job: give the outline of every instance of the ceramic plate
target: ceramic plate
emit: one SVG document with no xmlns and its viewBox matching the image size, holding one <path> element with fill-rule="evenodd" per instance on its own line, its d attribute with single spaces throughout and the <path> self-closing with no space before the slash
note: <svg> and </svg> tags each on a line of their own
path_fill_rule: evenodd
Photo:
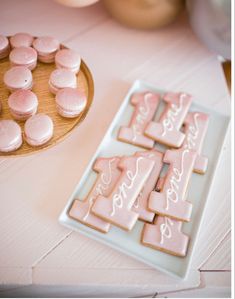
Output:
<svg viewBox="0 0 235 299">
<path fill-rule="evenodd" d="M 97 157 L 104 157 L 130 155 L 143 149 L 117 140 L 117 134 L 118 130 L 121 125 L 127 125 L 132 114 L 133 108 L 129 103 L 130 97 L 134 92 L 146 91 L 161 92 L 166 92 L 141 81 L 136 81 L 129 91 L 105 135 L 101 143 L 86 169 L 81 179 L 70 198 L 59 218 L 60 223 L 89 237 L 105 244 L 153 267 L 164 272 L 180 278 L 186 277 L 189 268 L 195 245 L 205 207 L 210 195 L 210 191 L 213 187 L 213 179 L 220 156 L 221 151 L 229 123 L 230 119 L 229 115 L 226 115 L 207 108 L 194 102 L 189 111 L 199 111 L 204 112 L 210 115 L 210 120 L 208 129 L 203 148 L 203 155 L 206 155 L 209 159 L 208 169 L 205 175 L 201 175 L 194 173 L 192 175 L 188 192 L 188 200 L 193 203 L 193 211 L 191 221 L 183 224 L 182 231 L 190 236 L 190 241 L 187 256 L 182 258 L 174 256 L 143 246 L 140 242 L 141 233 L 144 223 L 138 220 L 132 231 L 127 232 L 113 225 L 107 234 L 103 234 L 80 223 L 68 216 L 68 212 L 72 203 L 75 198 L 83 199 L 91 188 L 96 178 L 96 174 L 92 169 L 92 165 Z M 155 148 L 161 148 L 157 144 Z"/>
</svg>

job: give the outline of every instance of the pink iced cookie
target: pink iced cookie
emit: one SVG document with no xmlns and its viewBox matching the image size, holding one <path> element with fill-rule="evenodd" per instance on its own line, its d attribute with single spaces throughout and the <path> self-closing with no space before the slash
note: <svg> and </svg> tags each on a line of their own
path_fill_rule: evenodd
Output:
<svg viewBox="0 0 235 299">
<path fill-rule="evenodd" d="M 98 174 L 97 178 L 94 184 L 86 198 L 83 201 L 75 200 L 68 214 L 73 218 L 86 225 L 87 225 L 104 233 L 108 232 L 111 224 L 105 221 L 91 213 L 91 208 L 96 199 L 98 195 L 108 196 L 112 190 L 121 172 L 117 167 L 118 163 L 119 163 L 120 159 L 119 157 L 113 157 L 109 158 L 98 158 L 94 164 L 93 168 Z"/>
<path fill-rule="evenodd" d="M 154 190 L 156 184 L 163 164 L 162 159 L 163 161 L 163 154 L 160 152 L 156 150 L 150 150 L 152 151 L 138 152 L 135 155 L 139 157 L 143 157 L 147 158 L 151 160 L 155 163 L 151 173 L 149 177 L 139 195 L 134 203 L 131 210 L 139 214 L 139 219 L 143 220 L 144 221 L 152 222 L 155 215 L 156 214 L 148 210 L 148 201 L 150 193 Z"/>
<path fill-rule="evenodd" d="M 185 136 L 180 130 L 190 106 L 192 101 L 191 96 L 184 93 L 167 93 L 163 98 L 167 105 L 160 118 L 158 122 L 150 122 L 147 126 L 145 130 L 145 134 L 149 137 L 161 143 L 177 148 L 181 146 L 184 140 Z"/>
<path fill-rule="evenodd" d="M 154 221 L 154 224 L 145 224 L 142 234 L 142 244 L 149 247 L 168 253 L 172 255 L 184 257 L 186 255 L 189 242 L 189 237 L 181 231 L 182 223 L 181 221 L 174 220 L 167 217 L 157 216 Z"/>
<path fill-rule="evenodd" d="M 187 148 L 190 150 L 196 151 L 197 155 L 194 167 L 194 171 L 203 175 L 206 171 L 208 163 L 208 158 L 201 155 L 202 148 L 206 133 L 208 128 L 209 120 L 209 116 L 206 114 L 199 112 L 188 113 L 184 123 L 185 125 L 184 133 L 186 134 L 186 137 L 182 146 L 183 148 Z"/>
<path fill-rule="evenodd" d="M 167 150 L 164 156 L 163 161 L 166 163 L 170 164 L 167 174 L 164 181 L 164 186 L 160 192 L 153 191 L 149 198 L 149 209 L 157 214 L 168 216 L 173 218 L 177 220 L 185 221 L 189 221 L 191 216 L 192 208 L 192 204 L 186 200 L 186 193 L 188 185 L 193 169 L 195 161 L 197 155 L 196 152 L 181 148 L 176 150 Z"/>
<path fill-rule="evenodd" d="M 129 125 L 128 127 L 121 127 L 118 134 L 118 139 L 125 142 L 136 145 L 141 146 L 145 148 L 151 149 L 154 145 L 154 141 L 150 138 L 149 138 L 144 135 L 144 131 L 147 125 L 153 118 L 159 104 L 160 98 L 159 94 L 155 94 L 148 92 L 144 93 L 138 93 L 134 94 L 131 98 L 131 103 L 134 107 L 134 111 Z"/>
<path fill-rule="evenodd" d="M 9 43 L 8 38 L 2 35 L 0 35 L 0 59 L 2 59 L 8 56 L 10 51 L 10 47 Z"/>
<path fill-rule="evenodd" d="M 15 48 L 10 52 L 9 59 L 11 63 L 12 66 L 24 66 L 31 70 L 35 69 L 35 68 L 37 64 L 37 54 L 36 50 L 30 47 L 19 47 Z"/>
<path fill-rule="evenodd" d="M 10 37 L 10 43 L 12 48 L 25 47 L 31 47 L 34 39 L 33 36 L 27 33 L 16 33 L 16 34 Z"/>
<path fill-rule="evenodd" d="M 118 165 L 118 166 L 122 171 L 120 176 L 113 189 L 111 194 L 107 197 L 99 195 L 92 208 L 92 212 L 96 215 L 113 224 L 122 228 L 126 230 L 131 230 L 136 222 L 138 218 L 138 214 L 132 211 L 131 209 L 135 201 L 143 187 L 149 176 L 154 166 L 154 162 L 148 159 L 141 157 L 132 156 L 130 157 L 123 157 Z"/>
<path fill-rule="evenodd" d="M 33 85 L 33 79 L 31 71 L 27 68 L 22 66 L 15 66 L 5 72 L 3 79 L 4 83 L 8 89 L 12 92 L 13 92 L 19 89 L 31 89 Z"/>
</svg>

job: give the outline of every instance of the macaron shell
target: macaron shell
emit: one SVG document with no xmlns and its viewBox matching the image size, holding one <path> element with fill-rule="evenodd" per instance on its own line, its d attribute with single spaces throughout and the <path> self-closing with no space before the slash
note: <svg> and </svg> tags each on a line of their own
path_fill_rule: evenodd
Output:
<svg viewBox="0 0 235 299">
<path fill-rule="evenodd" d="M 70 49 L 62 49 L 56 53 L 55 59 L 57 67 L 60 68 L 75 69 L 79 68 L 81 63 L 81 59 L 80 55 L 76 52 Z"/>
<path fill-rule="evenodd" d="M 51 85 L 55 88 L 62 89 L 60 88 L 71 87 L 76 87 L 77 83 L 77 78 L 75 74 L 69 70 L 63 69 L 56 69 L 51 73 L 49 81 L 50 85 Z"/>
<path fill-rule="evenodd" d="M 3 79 L 6 86 L 12 91 L 18 89 L 30 89 L 32 86 L 32 74 L 30 70 L 28 68 L 20 66 L 15 66 L 17 67 L 13 67 L 6 72 Z"/>
<path fill-rule="evenodd" d="M 36 109 L 37 109 L 38 103 L 38 99 L 36 95 L 36 94 L 29 90 L 17 90 L 9 96 L 8 101 L 9 108 L 15 112 L 13 113 L 18 113 L 25 114 L 30 113 Z"/>
<path fill-rule="evenodd" d="M 19 48 L 14 48 L 10 53 L 9 58 L 12 64 L 15 65 L 20 65 L 24 66 L 36 67 L 37 59 L 37 51 L 34 49 L 30 47 L 17 47 Z"/>
<path fill-rule="evenodd" d="M 52 37 L 46 36 L 42 36 L 44 37 L 39 37 L 33 41 L 33 46 L 38 53 L 40 55 L 44 55 L 49 54 L 55 52 L 59 49 L 60 45 L 58 40 Z"/>
<path fill-rule="evenodd" d="M 53 135 L 53 123 L 50 117 L 45 114 L 36 114 L 28 119 L 25 124 L 24 131 L 26 142 L 33 146 L 39 146 L 45 143 L 50 140 Z"/>
<path fill-rule="evenodd" d="M 65 88 L 60 90 L 59 90 L 56 95 L 56 103 L 60 109 L 76 114 L 78 114 L 83 111 L 86 105 L 87 101 L 85 94 L 81 91 L 75 88 Z"/>
<path fill-rule="evenodd" d="M 16 34 L 10 37 L 10 43 L 12 48 L 23 47 L 28 47 L 32 46 L 33 40 L 34 40 L 33 36 L 27 33 L 16 33 Z"/>
<path fill-rule="evenodd" d="M 22 142 L 22 135 L 20 126 L 14 121 L 12 120 L 1 120 L 0 123 L 0 151 L 3 152 L 9 152 L 17 149 L 21 146 Z"/>
</svg>

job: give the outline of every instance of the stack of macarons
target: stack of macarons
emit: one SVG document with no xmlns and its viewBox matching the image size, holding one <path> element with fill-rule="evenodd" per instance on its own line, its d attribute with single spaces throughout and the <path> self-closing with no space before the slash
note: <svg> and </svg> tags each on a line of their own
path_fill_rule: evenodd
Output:
<svg viewBox="0 0 235 299">
<path fill-rule="evenodd" d="M 78 116 L 85 109 L 87 101 L 85 93 L 77 88 L 77 75 L 80 69 L 81 61 L 80 55 L 75 51 L 68 49 L 62 49 L 58 40 L 52 37 L 46 36 L 35 38 L 31 35 L 27 33 L 18 33 L 8 39 L 7 37 L 0 35 L 0 60 L 8 56 L 11 64 L 11 68 L 5 72 L 3 79 L 5 86 L 11 93 L 8 98 L 8 106 L 12 117 L 16 120 L 0 120 L 0 152 L 7 152 L 17 150 L 23 143 L 22 135 L 27 143 L 32 146 L 41 146 L 50 140 L 53 135 L 53 122 L 49 116 L 45 114 L 37 114 L 38 106 L 38 99 L 36 94 L 32 91 L 33 83 L 33 77 L 32 72 L 37 66 L 37 61 L 45 63 L 55 63 L 56 68 L 51 74 L 49 80 L 49 89 L 55 96 L 55 103 L 58 113 L 65 118 L 73 118 Z M 24 134 L 22 134 L 20 126 L 16 121 L 25 121 L 24 128 Z M 2 106 L 0 101 L 0 112 L 1 114 Z"/>
</svg>

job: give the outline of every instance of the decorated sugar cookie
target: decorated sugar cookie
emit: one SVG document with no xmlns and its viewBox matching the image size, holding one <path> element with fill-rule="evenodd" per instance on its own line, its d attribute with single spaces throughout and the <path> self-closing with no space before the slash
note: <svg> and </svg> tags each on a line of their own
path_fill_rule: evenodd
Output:
<svg viewBox="0 0 235 299">
<path fill-rule="evenodd" d="M 163 154 L 160 152 L 156 150 L 152 150 L 150 151 L 138 152 L 134 155 L 139 156 L 141 156 L 149 159 L 155 162 L 154 168 L 153 169 L 149 177 L 139 195 L 133 205 L 132 210 L 138 213 L 139 215 L 139 219 L 144 221 L 151 222 L 152 222 L 155 215 L 156 214 L 148 210 L 148 199 L 150 194 L 154 189 L 158 179 L 161 169 L 163 165 Z"/>
<path fill-rule="evenodd" d="M 192 112 L 188 113 L 184 122 L 185 128 L 184 127 L 184 132 L 186 135 L 184 142 L 182 146 L 183 148 L 187 148 L 191 150 L 197 151 L 197 155 L 194 167 L 194 171 L 198 173 L 203 174 L 206 172 L 208 163 L 208 158 L 201 155 L 202 148 L 208 127 L 209 120 L 209 116 L 207 114 L 199 112 Z"/>
<path fill-rule="evenodd" d="M 121 127 L 118 134 L 118 139 L 125 142 L 146 148 L 152 149 L 154 145 L 154 140 L 144 135 L 143 133 L 146 126 L 153 118 L 159 104 L 160 96 L 157 94 L 149 92 L 144 93 L 138 93 L 134 94 L 131 98 L 131 103 L 134 107 L 134 111 L 129 125 L 128 127 Z"/>
<path fill-rule="evenodd" d="M 166 163 L 170 164 L 168 171 L 164 180 L 164 184 L 160 192 L 153 191 L 150 195 L 149 200 L 149 209 L 157 214 L 167 216 L 173 218 L 177 220 L 186 221 L 190 220 L 192 208 L 192 204 L 186 200 L 186 195 L 187 189 L 189 182 L 193 169 L 197 153 L 188 149 L 181 148 L 176 150 L 167 150 L 164 156 L 163 161 Z"/>
<path fill-rule="evenodd" d="M 143 245 L 148 246 L 153 248 L 173 255 L 178 256 L 184 257 L 186 255 L 189 241 L 189 237 L 181 231 L 182 226 L 182 222 L 167 217 L 157 216 L 155 219 L 153 224 L 145 224 L 143 230 L 142 235 L 142 239 L 141 241 Z"/>
<path fill-rule="evenodd" d="M 117 180 L 121 173 L 117 166 L 120 161 L 120 157 L 112 157 L 110 158 L 98 158 L 95 163 L 93 168 L 98 174 L 97 178 L 94 184 L 86 198 L 82 201 L 78 200 L 75 200 L 69 212 L 69 215 L 80 222 L 98 230 L 105 233 L 109 230 L 111 224 L 107 222 L 91 213 L 91 208 L 98 195 L 107 196 L 112 190 Z"/>
<path fill-rule="evenodd" d="M 136 199 L 141 191 L 149 176 L 153 168 L 155 163 L 149 159 L 143 157 L 131 156 L 129 157 L 123 157 L 118 165 L 122 172 L 111 193 L 109 196 L 105 196 L 99 195 L 94 204 L 92 208 L 92 212 L 96 215 L 104 219 L 104 220 L 122 228 L 126 230 L 131 230 L 136 222 L 139 215 L 131 209 Z"/>
<path fill-rule="evenodd" d="M 158 122 L 152 121 L 148 124 L 145 130 L 145 135 L 160 143 L 170 146 L 178 148 L 182 145 L 185 137 L 184 133 L 180 131 L 181 126 L 182 126 L 187 113 L 191 104 L 192 100 L 190 95 L 183 93 L 168 93 L 162 98 L 167 104 Z"/>
</svg>

